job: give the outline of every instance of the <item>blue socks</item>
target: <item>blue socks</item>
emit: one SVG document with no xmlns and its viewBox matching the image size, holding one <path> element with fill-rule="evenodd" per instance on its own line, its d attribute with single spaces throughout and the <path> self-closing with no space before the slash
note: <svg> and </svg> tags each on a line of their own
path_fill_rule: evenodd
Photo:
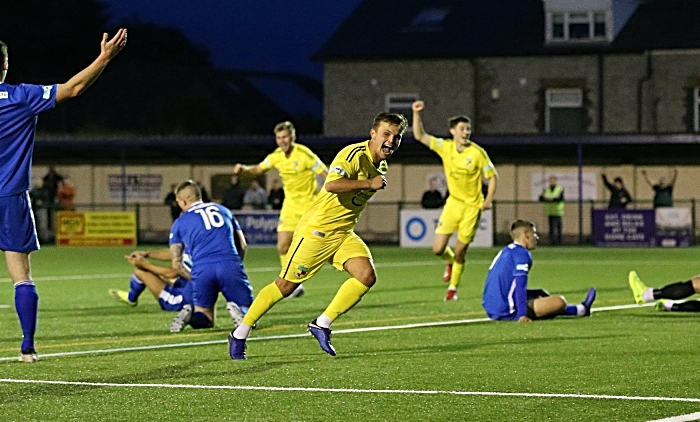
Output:
<svg viewBox="0 0 700 422">
<path fill-rule="evenodd" d="M 567 305 L 564 312 L 564 315 L 575 316 L 577 316 L 578 312 L 578 307 L 575 305 Z"/>
<path fill-rule="evenodd" d="M 34 345 L 34 335 L 36 330 L 38 314 L 38 295 L 35 286 L 31 280 L 27 280 L 15 284 L 15 306 L 20 322 L 21 327 L 23 334 L 23 339 L 21 349 L 22 352 L 29 350 L 35 350 Z"/>
<path fill-rule="evenodd" d="M 213 327 L 213 321 L 209 320 L 209 319 L 204 313 L 200 312 L 194 312 L 190 320 L 189 324 L 193 329 L 209 328 Z"/>
<path fill-rule="evenodd" d="M 137 302 L 139 295 L 145 290 L 146 286 L 134 273 L 131 277 L 130 284 L 130 290 L 128 296 L 129 301 L 133 302 Z"/>
</svg>

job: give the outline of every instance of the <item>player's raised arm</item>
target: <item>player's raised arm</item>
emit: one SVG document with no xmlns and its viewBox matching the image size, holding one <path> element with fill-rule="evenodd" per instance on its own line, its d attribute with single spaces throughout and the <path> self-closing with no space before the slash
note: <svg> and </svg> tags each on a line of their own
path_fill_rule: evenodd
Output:
<svg viewBox="0 0 700 422">
<path fill-rule="evenodd" d="M 430 146 L 430 140 L 432 135 L 425 132 L 423 126 L 422 122 L 421 113 L 424 108 L 424 101 L 417 101 L 412 104 L 413 115 L 413 119 L 412 128 L 414 138 L 418 141 L 427 146 Z"/>
<path fill-rule="evenodd" d="M 108 41 L 108 34 L 104 32 L 101 44 L 101 50 L 100 54 L 96 60 L 65 83 L 58 85 L 56 97 L 56 103 L 60 103 L 71 98 L 79 96 L 91 85 L 95 82 L 109 62 L 125 47 L 127 40 L 127 30 L 123 28 L 118 30 L 114 37 Z"/>
</svg>

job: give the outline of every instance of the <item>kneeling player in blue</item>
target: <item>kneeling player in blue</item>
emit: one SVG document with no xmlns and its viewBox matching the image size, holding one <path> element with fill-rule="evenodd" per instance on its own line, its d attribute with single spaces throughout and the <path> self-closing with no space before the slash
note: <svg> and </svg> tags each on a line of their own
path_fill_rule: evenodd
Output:
<svg viewBox="0 0 700 422">
<path fill-rule="evenodd" d="M 138 304 L 138 298 L 144 290 L 148 289 L 164 311 L 180 311 L 186 303 L 192 305 L 192 287 L 189 279 L 179 276 L 176 270 L 170 266 L 158 265 L 147 260 L 149 258 L 164 261 L 171 261 L 171 256 L 169 248 L 156 251 L 135 251 L 125 257 L 129 263 L 135 267 L 134 272 L 130 278 L 130 291 L 114 289 L 107 291 L 111 297 L 133 307 Z M 182 262 L 187 270 L 191 271 L 191 260 L 186 255 Z"/>
<path fill-rule="evenodd" d="M 532 257 L 530 251 L 536 249 L 538 237 L 534 223 L 522 220 L 517 220 L 512 224 L 510 232 L 513 242 L 501 250 L 494 259 L 489 269 L 485 285 L 482 304 L 489 317 L 494 320 L 509 320 L 521 322 L 527 322 L 540 319 L 550 319 L 560 315 L 579 316 L 590 316 L 591 307 L 596 295 L 596 290 L 591 287 L 583 303 L 576 305 L 568 305 L 563 296 L 550 296 L 545 290 L 527 290 L 529 270 L 532 266 Z"/>
<path fill-rule="evenodd" d="M 175 190 L 176 199 L 184 213 L 174 221 L 170 235 L 170 249 L 173 267 L 181 276 L 186 277 L 191 273 L 182 265 L 185 253 L 191 257 L 193 264 L 190 278 L 193 290 L 193 306 L 185 305 L 172 322 L 170 332 L 181 332 L 187 324 L 196 329 L 214 327 L 214 308 L 220 291 L 227 301 L 226 307 L 236 326 L 240 324 L 253 300 L 252 290 L 243 263 L 246 246 L 245 238 L 237 221 L 229 209 L 219 204 L 202 202 L 200 189 L 194 181 L 189 180 L 179 184 Z"/>
</svg>

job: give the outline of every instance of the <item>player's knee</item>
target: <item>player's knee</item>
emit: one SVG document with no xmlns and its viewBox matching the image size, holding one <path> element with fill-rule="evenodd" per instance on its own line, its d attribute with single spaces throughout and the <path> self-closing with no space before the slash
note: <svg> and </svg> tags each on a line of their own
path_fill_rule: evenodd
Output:
<svg viewBox="0 0 700 422">
<path fill-rule="evenodd" d="M 280 255 L 286 255 L 289 250 L 290 245 L 288 244 L 278 244 L 277 248 Z"/>
<path fill-rule="evenodd" d="M 299 284 L 291 282 L 282 278 L 278 278 L 275 283 L 278 288 L 284 297 L 288 297 L 299 285 Z"/>
<path fill-rule="evenodd" d="M 696 294 L 700 294 L 700 275 L 696 275 L 691 279 L 692 285 L 694 289 Z"/>
<path fill-rule="evenodd" d="M 555 307 L 557 312 L 563 312 L 565 309 L 567 305 L 566 299 L 562 296 L 551 296 L 550 298 L 552 301 L 552 306 Z"/>
<path fill-rule="evenodd" d="M 136 268 L 134 272 L 135 275 L 138 279 L 143 280 L 144 273 L 145 274 L 147 274 L 147 271 L 145 271 L 139 268 Z"/>
<path fill-rule="evenodd" d="M 363 284 L 368 287 L 372 287 L 376 282 L 376 272 L 372 269 L 368 269 L 357 274 L 355 274 L 355 278 Z"/>
<path fill-rule="evenodd" d="M 445 250 L 445 246 L 438 245 L 434 245 L 433 248 L 433 253 L 438 256 L 442 256 Z"/>
<path fill-rule="evenodd" d="M 192 328 L 196 329 L 209 328 L 213 327 L 213 321 L 208 318 L 204 313 L 200 312 L 194 312 L 189 323 Z"/>
</svg>

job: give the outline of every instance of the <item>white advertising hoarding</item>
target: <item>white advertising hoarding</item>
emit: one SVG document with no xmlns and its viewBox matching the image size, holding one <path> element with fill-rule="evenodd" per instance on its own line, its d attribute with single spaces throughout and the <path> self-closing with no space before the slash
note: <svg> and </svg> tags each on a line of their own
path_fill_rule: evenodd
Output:
<svg viewBox="0 0 700 422">
<path fill-rule="evenodd" d="M 400 243 L 400 247 L 432 247 L 434 239 L 434 234 L 442 209 L 417 209 L 413 210 L 401 210 L 400 215 L 401 232 Z M 487 210 L 482 213 L 481 221 L 475 237 L 470 247 L 493 247 L 493 235 L 492 210 Z M 454 246 L 457 237 L 455 233 L 450 240 L 449 245 Z"/>
</svg>

